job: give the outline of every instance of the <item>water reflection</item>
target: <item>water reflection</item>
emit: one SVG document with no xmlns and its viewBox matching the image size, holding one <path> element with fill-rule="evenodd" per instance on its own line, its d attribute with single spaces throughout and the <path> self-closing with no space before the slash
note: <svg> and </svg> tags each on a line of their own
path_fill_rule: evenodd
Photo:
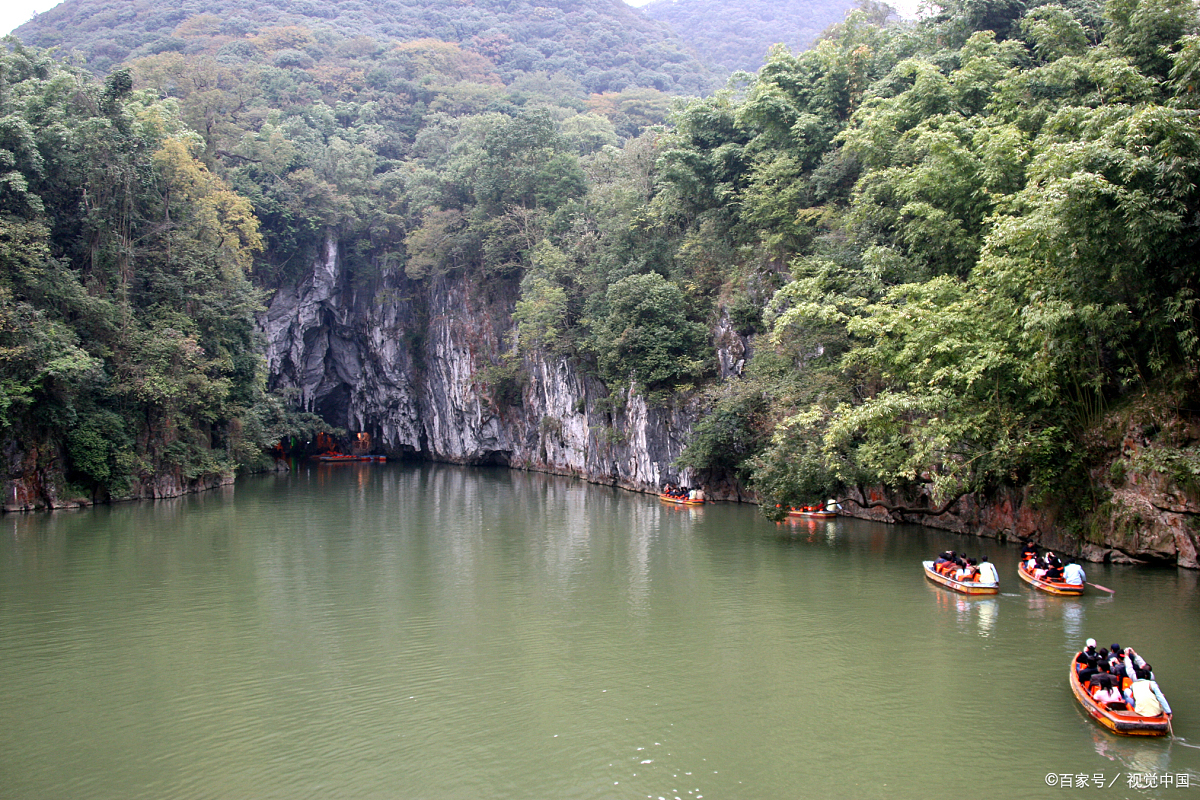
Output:
<svg viewBox="0 0 1200 800">
<path fill-rule="evenodd" d="M 1160 774 L 1171 772 L 1171 746 L 1169 740 L 1121 737 L 1110 733 L 1088 720 L 1094 751 L 1103 758 L 1121 765 L 1126 772 Z M 1081 714 L 1086 717 L 1086 713 L 1081 710 Z"/>
<path fill-rule="evenodd" d="M 989 596 L 972 596 L 950 591 L 929 583 L 928 587 L 935 595 L 939 609 L 953 613 L 958 628 L 964 632 L 973 629 L 981 637 L 989 637 L 995 629 L 1000 608 L 999 599 Z"/>
<path fill-rule="evenodd" d="M 1079 598 L 1059 598 L 1062 602 L 1062 609 L 1064 633 L 1068 641 L 1084 641 L 1087 637 L 1083 634 L 1085 618 L 1085 605 Z"/>
<path fill-rule="evenodd" d="M 973 779 L 1003 797 L 1034 796 L 1045 772 L 1099 773 L 1116 762 L 1129 771 L 1195 773 L 1200 754 L 1179 743 L 1129 741 L 1110 735 L 1082 715 L 1062 680 L 1070 653 L 1086 635 L 1127 641 L 1148 654 L 1176 711 L 1176 733 L 1200 739 L 1200 699 L 1192 677 L 1200 630 L 1194 574 L 1097 565 L 1095 577 L 1121 594 L 1057 599 L 1020 590 L 974 599 L 933 585 L 922 574 L 919 561 L 943 549 L 964 549 L 960 537 L 911 525 L 888 526 L 846 518 L 769 523 L 752 507 L 674 508 L 649 497 L 533 473 L 389 464 L 315 468 L 238 483 L 236 491 L 87 511 L 3 517 L 0 535 L 0 770 L 5 796 L 114 798 L 274 796 L 370 797 L 770 797 L 929 798 L 946 794 L 944 764 L 970 764 Z M 950 726 L 935 709 L 948 696 L 989 704 L 988 726 Z M 1011 682 L 991 678 L 999 667 L 1018 675 L 1043 701 L 1036 711 L 1013 711 Z M 1015 549 L 988 546 L 1002 575 L 1015 575 Z M 814 703 L 813 678 L 819 671 L 837 708 Z M 888 654 L 876 669 L 862 660 L 872 647 Z"/>
</svg>

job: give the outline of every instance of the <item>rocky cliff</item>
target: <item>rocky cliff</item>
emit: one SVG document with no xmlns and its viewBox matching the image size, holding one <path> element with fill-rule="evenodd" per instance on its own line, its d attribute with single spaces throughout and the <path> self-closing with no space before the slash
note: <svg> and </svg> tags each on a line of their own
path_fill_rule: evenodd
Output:
<svg viewBox="0 0 1200 800">
<path fill-rule="evenodd" d="M 497 464 L 561 474 L 642 491 L 653 491 L 665 481 L 689 483 L 694 477 L 673 467 L 699 412 L 694 402 L 682 397 L 667 407 L 654 406 L 633 390 L 616 397 L 571 359 L 512 353 L 511 340 L 515 286 L 503 281 L 480 282 L 453 275 L 416 282 L 395 271 L 368 282 L 356 282 L 342 265 L 336 240 L 330 237 L 312 273 L 299 283 L 275 291 L 262 318 L 272 388 L 295 390 L 303 406 L 338 427 L 369 434 L 376 450 L 391 455 L 410 454 L 434 460 L 467 464 Z M 725 371 L 736 368 L 745 343 L 731 341 Z M 720 493 L 725 499 L 740 499 L 736 486 Z"/>
</svg>

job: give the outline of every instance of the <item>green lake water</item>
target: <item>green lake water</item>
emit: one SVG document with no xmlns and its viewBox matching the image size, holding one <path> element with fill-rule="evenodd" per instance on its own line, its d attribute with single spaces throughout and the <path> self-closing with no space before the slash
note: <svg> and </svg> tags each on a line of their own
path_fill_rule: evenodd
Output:
<svg viewBox="0 0 1200 800">
<path fill-rule="evenodd" d="M 896 798 L 1193 797 L 1200 791 L 1200 622 L 1197 572 L 1085 564 L 1090 580 L 1116 590 L 1067 599 L 1038 594 L 1015 578 L 1016 547 L 912 526 L 891 526 L 849 519 L 774 525 L 749 506 L 718 504 L 680 511 L 649 497 L 556 477 L 505 470 L 392 464 L 315 466 L 183 499 L 0 518 L 0 798 L 381 798 L 660 799 Z M 1111 735 L 1084 716 L 1065 683 L 1071 655 L 1088 636 L 1137 648 L 1151 663 L 1175 713 L 1176 740 L 1139 740 Z M 920 561 L 945 548 L 990 554 L 1002 574 L 1001 596 L 969 599 L 934 586 L 922 576 Z"/>
</svg>

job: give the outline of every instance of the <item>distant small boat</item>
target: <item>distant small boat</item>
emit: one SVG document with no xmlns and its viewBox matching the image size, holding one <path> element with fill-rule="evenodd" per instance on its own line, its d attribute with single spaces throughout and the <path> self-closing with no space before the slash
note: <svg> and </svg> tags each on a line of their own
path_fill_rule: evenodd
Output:
<svg viewBox="0 0 1200 800">
<path fill-rule="evenodd" d="M 799 509 L 793 508 L 789 510 L 788 516 L 794 517 L 815 518 L 830 518 L 838 516 L 837 511 L 827 509 L 820 507 L 804 507 Z"/>
<path fill-rule="evenodd" d="M 1159 736 L 1171 734 L 1170 715 L 1163 713 L 1153 717 L 1144 717 L 1137 714 L 1130 709 L 1112 709 L 1094 699 L 1078 679 L 1075 664 L 1076 655 L 1072 660 L 1068 679 L 1075 697 L 1091 717 L 1110 730 L 1123 735 L 1142 736 Z"/>
<path fill-rule="evenodd" d="M 999 582 L 986 583 L 975 581 L 960 581 L 950 577 L 942 575 L 933 568 L 934 561 L 922 561 L 926 576 L 931 580 L 954 591 L 970 595 L 993 595 L 999 593 Z"/>
<path fill-rule="evenodd" d="M 1065 596 L 1078 596 L 1083 594 L 1086 586 L 1066 583 L 1065 581 L 1052 581 L 1036 577 L 1024 564 L 1018 564 L 1018 574 L 1021 579 L 1038 589 L 1054 595 Z"/>
<path fill-rule="evenodd" d="M 658 496 L 661 501 L 672 503 L 677 505 L 696 506 L 702 505 L 706 502 L 703 500 L 693 500 L 689 499 L 685 496 L 679 497 L 663 494 L 659 494 Z"/>
<path fill-rule="evenodd" d="M 368 462 L 383 463 L 387 460 L 386 456 L 380 455 L 363 455 L 341 454 L 324 454 L 317 456 L 317 460 L 324 463 L 347 463 Z"/>
</svg>

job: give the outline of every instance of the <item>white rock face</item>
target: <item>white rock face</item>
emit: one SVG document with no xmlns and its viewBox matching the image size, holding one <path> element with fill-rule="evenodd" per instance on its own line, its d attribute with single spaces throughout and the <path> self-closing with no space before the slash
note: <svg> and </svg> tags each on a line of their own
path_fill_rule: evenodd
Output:
<svg viewBox="0 0 1200 800">
<path fill-rule="evenodd" d="M 488 380 L 511 342 L 512 287 L 488 290 L 459 277 L 434 278 L 419 284 L 395 273 L 373 279 L 371 289 L 359 289 L 340 261 L 336 239 L 329 236 L 321 258 L 302 282 L 276 291 L 260 321 L 266 339 L 270 386 L 295 390 L 304 408 L 322 415 L 332 425 L 370 433 L 379 450 L 391 454 L 412 453 L 435 460 L 463 463 L 494 463 L 563 474 L 650 492 L 666 481 L 690 483 L 695 477 L 671 466 L 684 447 L 698 411 L 693 403 L 667 409 L 652 407 L 639 394 L 629 393 L 616 405 L 606 401 L 609 391 L 567 359 L 548 359 L 526 354 L 521 361 L 520 404 L 507 405 Z"/>
</svg>

